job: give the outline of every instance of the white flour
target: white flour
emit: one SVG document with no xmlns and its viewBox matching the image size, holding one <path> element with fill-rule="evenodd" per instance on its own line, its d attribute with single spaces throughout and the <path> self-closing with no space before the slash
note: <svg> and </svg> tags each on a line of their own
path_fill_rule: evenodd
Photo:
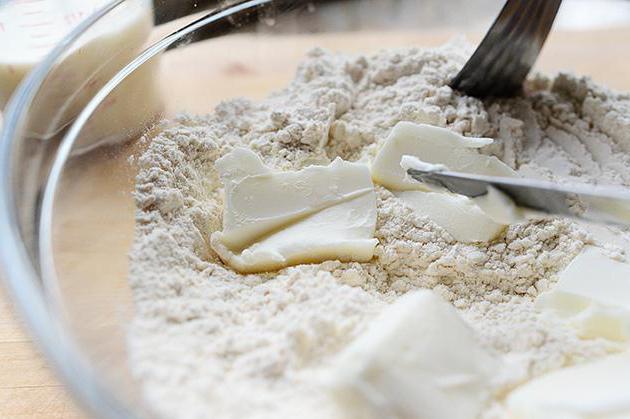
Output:
<svg viewBox="0 0 630 419">
<path fill-rule="evenodd" d="M 211 232 L 220 228 L 222 205 L 220 184 L 212 162 L 238 144 L 250 146 L 272 167 L 290 169 L 328 162 L 336 156 L 369 162 L 393 125 L 402 120 L 433 123 L 467 135 L 494 137 L 497 141 L 483 152 L 494 154 L 525 176 L 550 179 L 630 184 L 630 119 L 630 96 L 615 94 L 584 79 L 562 74 L 551 81 L 539 76 L 530 82 L 527 97 L 486 103 L 455 93 L 446 85 L 469 56 L 468 48 L 454 44 L 436 49 L 403 49 L 362 57 L 335 55 L 317 49 L 308 55 L 290 86 L 258 104 L 242 99 L 225 102 L 208 116 L 182 116 L 164 126 L 139 161 L 136 196 L 138 209 L 130 279 L 138 311 L 130 332 L 131 365 L 156 411 L 168 417 L 262 418 L 295 417 L 334 418 L 337 413 L 319 384 L 319 376 L 334 355 L 350 342 L 383 307 L 406 291 L 417 288 L 433 288 L 458 308 L 490 351 L 505 358 L 508 366 L 497 379 L 496 397 L 483 416 L 502 417 L 501 398 L 513 386 L 549 370 L 602 355 L 617 348 L 603 340 L 581 340 L 567 327 L 533 310 L 533 298 L 555 282 L 555 275 L 587 244 L 598 240 L 572 222 L 559 219 L 538 220 L 512 226 L 495 242 L 479 245 L 458 243 L 433 222 L 415 214 L 388 191 L 378 186 L 377 254 L 371 263 L 342 263 L 331 261 L 316 265 L 303 265 L 264 275 L 239 275 L 222 265 L 207 243 Z"/>
</svg>

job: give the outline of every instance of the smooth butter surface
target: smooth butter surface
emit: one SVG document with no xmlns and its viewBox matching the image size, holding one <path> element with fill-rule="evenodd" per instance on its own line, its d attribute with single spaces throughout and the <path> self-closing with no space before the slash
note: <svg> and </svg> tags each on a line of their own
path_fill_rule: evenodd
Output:
<svg viewBox="0 0 630 419">
<path fill-rule="evenodd" d="M 625 419 L 630 418 L 630 354 L 624 354 L 612 355 L 597 361 L 556 371 L 529 382 L 513 391 L 507 398 L 507 404 L 512 419 Z"/>
<path fill-rule="evenodd" d="M 374 181 L 392 190 L 430 190 L 416 181 L 408 178 L 401 164 L 402 157 L 407 155 L 416 157 L 423 162 L 446 166 L 449 170 L 462 172 L 496 176 L 515 176 L 515 172 L 508 166 L 495 157 L 480 154 L 477 149 L 492 143 L 493 139 L 464 137 L 447 129 L 423 124 L 418 124 L 407 122 L 399 122 L 393 129 L 374 161 L 372 167 L 372 174 Z"/>
<path fill-rule="evenodd" d="M 376 224 L 376 198 L 368 169 L 365 165 L 346 162 L 338 158 L 328 166 L 310 166 L 299 171 L 275 172 L 264 166 L 259 157 L 250 150 L 239 148 L 217 161 L 216 165 L 225 188 L 223 231 L 211 234 L 211 245 L 224 261 L 236 270 L 242 272 L 257 272 L 273 270 L 301 263 L 312 263 L 330 259 L 338 259 L 344 261 L 367 261 L 371 259 L 377 240 L 373 237 Z"/>
<path fill-rule="evenodd" d="M 630 341 L 630 264 L 614 260 L 604 254 L 597 247 L 587 246 L 569 265 L 560 275 L 558 283 L 552 290 L 540 295 L 536 302 L 539 309 L 552 311 L 568 321 L 571 325 L 577 329 L 580 336 L 584 338 L 592 338 L 601 337 L 619 341 Z"/>
<path fill-rule="evenodd" d="M 329 381 L 331 394 L 347 418 L 358 419 L 377 418 L 476 419 L 491 391 L 491 378 L 498 368 L 497 361 L 479 346 L 472 331 L 453 308 L 432 291 L 422 290 L 407 294 L 385 309 L 363 334 L 338 356 L 331 370 Z"/>
<path fill-rule="evenodd" d="M 427 167 L 496 176 L 517 176 L 514 171 L 495 157 L 480 154 L 476 149 L 492 143 L 492 139 L 463 137 L 446 129 L 427 125 L 404 122 L 400 122 L 394 128 L 376 157 L 371 168 L 373 180 L 391 190 L 401 199 L 418 213 L 426 216 L 442 227 L 458 241 L 467 242 L 489 241 L 497 237 L 509 223 L 519 220 L 519 215 L 513 203 L 497 191 L 493 191 L 489 196 L 479 201 L 445 191 L 436 191 L 423 184 L 408 177 L 405 168 L 417 166 L 423 169 Z"/>
</svg>

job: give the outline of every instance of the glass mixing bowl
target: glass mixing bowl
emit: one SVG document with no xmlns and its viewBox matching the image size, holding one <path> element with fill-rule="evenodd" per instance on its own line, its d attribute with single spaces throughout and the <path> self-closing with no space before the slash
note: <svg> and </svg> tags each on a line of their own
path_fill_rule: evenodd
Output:
<svg viewBox="0 0 630 419">
<path fill-rule="evenodd" d="M 128 370 L 125 333 L 134 310 L 127 280 L 128 254 L 133 237 L 134 219 L 133 192 L 136 158 L 146 144 L 137 140 L 158 118 L 169 118 L 179 112 L 208 113 L 220 100 L 240 96 L 261 98 L 288 83 L 305 52 L 316 46 L 347 52 L 371 51 L 394 46 L 435 46 L 464 31 L 473 42 L 478 41 L 501 6 L 500 2 L 485 0 L 418 1 L 408 0 L 314 1 L 267 0 L 204 2 L 158 0 L 153 7 L 145 0 L 117 0 L 88 18 L 69 34 L 22 83 L 6 110 L 0 146 L 0 254 L 6 282 L 17 305 L 42 350 L 81 403 L 98 416 L 115 418 L 157 416 L 142 400 L 140 386 Z M 551 35 L 537 68 L 546 71 L 565 69 L 588 75 L 615 88 L 630 89 L 629 68 L 617 42 L 630 34 L 630 24 L 613 12 L 597 22 L 582 1 L 566 1 L 555 32 Z"/>
</svg>

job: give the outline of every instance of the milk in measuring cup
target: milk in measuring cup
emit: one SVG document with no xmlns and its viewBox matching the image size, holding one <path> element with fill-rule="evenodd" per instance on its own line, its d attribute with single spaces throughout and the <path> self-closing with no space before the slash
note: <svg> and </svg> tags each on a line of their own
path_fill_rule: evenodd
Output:
<svg viewBox="0 0 630 419">
<path fill-rule="evenodd" d="M 140 52 L 147 40 L 153 26 L 152 6 L 150 0 L 135 0 L 123 3 L 94 25 L 74 43 L 46 78 L 29 112 L 27 131 L 33 138 L 50 139 L 56 135 L 73 120 L 99 89 L 117 72 Z M 0 109 L 4 106 L 21 79 L 40 62 L 48 52 L 84 18 L 110 0 L 13 0 L 6 2 L 0 1 Z M 104 101 L 86 124 L 79 139 L 79 149 L 86 150 L 105 142 L 116 142 L 129 138 L 161 111 L 161 102 L 156 79 L 158 63 L 157 59 L 146 64 L 120 84 Z"/>
</svg>

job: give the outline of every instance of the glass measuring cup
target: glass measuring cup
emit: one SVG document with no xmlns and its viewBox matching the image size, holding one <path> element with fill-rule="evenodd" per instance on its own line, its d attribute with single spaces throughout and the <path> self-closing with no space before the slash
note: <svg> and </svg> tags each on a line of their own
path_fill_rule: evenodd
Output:
<svg viewBox="0 0 630 419">
<path fill-rule="evenodd" d="M 148 1 L 127 2 L 112 12 L 115 16 L 107 25 L 97 23 L 87 36 L 70 47 L 45 80 L 47 95 L 38 98 L 33 105 L 45 119 L 29 121 L 29 134 L 34 138 L 50 140 L 73 119 L 87 102 L 122 65 L 130 60 L 147 40 L 153 25 L 152 3 Z M 17 85 L 28 72 L 84 18 L 105 4 L 108 0 L 94 0 L 87 2 L 79 0 L 30 0 L 4 3 L 0 7 L 0 108 L 6 103 Z M 122 133 L 149 120 L 159 112 L 159 103 L 155 89 L 156 65 L 127 81 L 110 100 L 102 105 L 101 117 L 92 124 L 93 138 L 84 145 L 83 152 L 98 144 L 122 141 L 126 136 Z M 132 106 L 131 101 L 125 109 L 111 105 L 116 101 L 120 102 L 141 92 L 148 98 L 145 106 Z M 116 130 L 112 130 L 110 121 L 118 121 Z"/>
<path fill-rule="evenodd" d="M 107 0 L 93 0 L 88 2 L 79 0 L 41 0 L 37 1 L 8 1 L 0 4 L 0 107 L 4 106 L 17 85 L 28 72 L 83 18 L 92 13 L 104 4 Z"/>
</svg>

